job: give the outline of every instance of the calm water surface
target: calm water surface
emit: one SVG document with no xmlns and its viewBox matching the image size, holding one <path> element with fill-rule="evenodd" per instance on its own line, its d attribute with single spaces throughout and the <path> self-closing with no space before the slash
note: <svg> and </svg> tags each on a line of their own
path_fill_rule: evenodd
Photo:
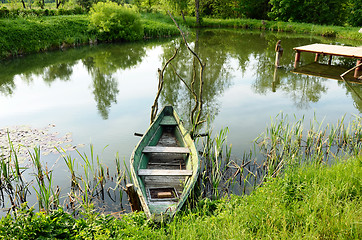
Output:
<svg viewBox="0 0 362 240">
<path fill-rule="evenodd" d="M 133 133 L 145 131 L 149 124 L 151 106 L 157 91 L 158 77 L 157 71 L 173 54 L 175 47 L 182 45 L 180 39 L 169 39 L 161 41 L 155 41 L 126 44 L 115 44 L 91 46 L 32 55 L 0 63 L 0 129 L 22 125 L 26 125 L 35 128 L 43 128 L 52 123 L 56 126 L 52 129 L 62 135 L 72 133 L 72 145 L 85 144 L 81 151 L 88 151 L 88 145 L 92 143 L 105 164 L 114 170 L 114 157 L 117 151 L 122 159 L 128 160 L 133 149 L 139 140 Z M 329 123 L 334 123 L 345 114 L 347 119 L 362 112 L 362 84 L 344 82 L 326 78 L 293 73 L 294 52 L 293 47 L 314 43 L 344 44 L 357 46 L 361 43 L 298 35 L 216 29 L 190 33 L 188 37 L 190 44 L 199 54 L 202 60 L 206 63 L 204 93 L 204 113 L 213 117 L 212 125 L 215 133 L 225 127 L 229 127 L 228 141 L 233 147 L 233 154 L 237 156 L 252 146 L 251 142 L 259 135 L 276 115 L 281 112 L 289 115 L 291 120 L 305 116 L 306 124 L 316 115 L 317 119 Z M 190 112 L 192 97 L 170 69 L 165 73 L 165 86 L 160 98 L 160 105 L 173 104 L 186 123 Z M 193 74 L 193 59 L 183 46 L 173 65 L 184 79 L 189 82 Z M 282 68 L 274 70 L 275 44 L 281 38 L 284 52 L 281 62 Z M 337 76 L 356 63 L 343 59 L 334 59 L 332 64 L 338 65 Z M 302 54 L 301 66 L 312 63 L 314 58 L 313 54 Z M 61 182 L 67 181 L 61 173 L 66 172 L 60 159 L 58 170 L 59 174 L 54 176 Z M 51 165 L 56 161 L 59 155 L 51 154 L 42 158 Z M 325 58 L 321 61 L 325 63 L 329 60 Z"/>
</svg>

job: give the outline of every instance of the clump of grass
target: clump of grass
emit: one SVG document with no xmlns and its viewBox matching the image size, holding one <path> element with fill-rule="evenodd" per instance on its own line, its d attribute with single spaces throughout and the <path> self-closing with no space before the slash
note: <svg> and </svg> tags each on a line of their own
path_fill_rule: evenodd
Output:
<svg viewBox="0 0 362 240">
<path fill-rule="evenodd" d="M 41 156 L 39 147 L 34 147 L 34 153 L 30 153 L 31 159 L 36 172 L 34 173 L 38 188 L 34 187 L 37 196 L 39 208 L 39 211 L 49 214 L 51 210 L 57 209 L 59 205 L 59 198 L 60 190 L 58 186 L 54 191 L 52 172 L 53 171 L 49 171 L 47 167 L 43 168 L 40 157 Z"/>
<path fill-rule="evenodd" d="M 29 192 L 29 184 L 24 180 L 23 173 L 28 168 L 20 166 L 17 153 L 17 149 L 15 149 L 8 132 L 8 137 L 9 143 L 10 153 L 7 157 L 0 155 L 0 198 L 1 206 L 5 207 L 6 200 L 10 201 L 10 206 L 9 211 L 14 210 L 22 204 L 27 201 L 27 195 Z"/>
<path fill-rule="evenodd" d="M 294 118 L 294 123 L 289 120 L 287 115 L 281 113 L 276 117 L 261 135 L 254 140 L 254 148 L 243 154 L 242 158 L 235 156 L 231 156 L 231 145 L 229 148 L 226 143 L 227 129 L 223 130 L 213 138 L 207 137 L 204 143 L 203 155 L 202 175 L 201 173 L 203 197 L 208 197 L 212 199 L 217 199 L 221 197 L 232 193 L 240 195 L 247 194 L 265 182 L 270 180 L 282 173 L 286 168 L 308 163 L 318 166 L 332 164 L 336 158 L 342 157 L 346 155 L 351 156 L 358 156 L 362 154 L 362 130 L 361 117 L 357 116 L 350 122 L 346 126 L 344 117 L 335 124 L 329 124 L 323 125 L 323 122 L 317 122 L 316 117 L 310 122 L 308 130 L 305 129 L 304 122 L 304 118 L 298 120 Z"/>
<path fill-rule="evenodd" d="M 361 156 L 330 166 L 321 165 L 317 167 L 312 164 L 306 164 L 301 167 L 292 168 L 286 171 L 284 175 L 274 179 L 247 197 L 232 196 L 224 199 L 216 205 L 216 210 L 208 217 L 208 208 L 200 208 L 198 212 L 179 217 L 168 226 L 168 231 L 178 236 L 183 236 L 190 239 L 194 238 L 211 239 L 263 239 L 271 237 L 277 239 L 309 239 L 313 238 L 320 239 L 359 239 L 362 233 L 359 229 L 359 217 L 361 213 L 361 184 L 359 176 L 362 169 L 362 158 Z"/>
<path fill-rule="evenodd" d="M 209 197 L 213 199 L 219 199 L 223 191 L 221 188 L 221 184 L 226 181 L 225 177 L 230 164 L 231 146 L 227 146 L 227 139 L 228 127 L 220 131 L 218 135 L 213 138 L 210 137 L 210 132 L 206 137 L 206 139 L 204 143 L 202 156 L 203 160 L 203 164 L 202 165 L 203 171 L 201 172 L 203 197 Z M 227 188 L 227 183 L 222 187 Z"/>
<path fill-rule="evenodd" d="M 114 178 L 110 176 L 108 167 L 104 166 L 99 155 L 95 155 L 93 145 L 90 145 L 90 153 L 88 154 L 77 151 L 78 155 L 80 159 L 73 158 L 69 155 L 66 155 L 64 150 L 62 151 L 58 150 L 61 154 L 71 174 L 71 190 L 68 194 L 69 201 L 67 201 L 66 206 L 73 211 L 74 214 L 81 212 L 82 209 L 88 212 L 94 210 L 94 203 L 100 201 L 101 206 L 104 201 L 106 194 L 113 202 L 117 201 L 117 193 L 118 191 L 119 200 L 122 210 L 123 208 L 122 202 L 124 187 L 127 183 L 126 170 L 122 170 L 120 163 L 119 156 L 117 153 L 115 158 L 116 170 L 117 170 Z M 81 159 L 80 166 L 83 171 L 79 172 L 77 171 L 78 167 L 77 162 Z M 107 183 L 111 183 L 115 186 L 106 187 Z M 98 207 L 102 208 L 104 207 L 100 206 Z"/>
<path fill-rule="evenodd" d="M 335 37 L 351 39 L 358 40 L 362 40 L 362 33 L 359 33 L 359 28 L 355 27 L 326 26 L 306 23 L 280 22 L 282 21 L 257 20 L 255 19 L 225 19 L 203 18 L 201 24 L 202 27 L 232 28 L 256 29 L 273 31 L 284 32 L 289 32 L 307 34 L 317 35 L 327 37 Z M 186 23 L 180 20 L 179 22 L 187 26 L 192 27 L 197 27 L 195 23 L 195 18 L 187 17 L 186 19 Z"/>
</svg>

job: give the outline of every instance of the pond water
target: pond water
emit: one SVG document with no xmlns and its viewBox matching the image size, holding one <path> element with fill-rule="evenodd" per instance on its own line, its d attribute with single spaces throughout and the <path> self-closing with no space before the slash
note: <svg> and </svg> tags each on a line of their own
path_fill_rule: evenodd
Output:
<svg viewBox="0 0 362 240">
<path fill-rule="evenodd" d="M 36 54 L 1 62 L 0 69 L 0 131 L 25 125 L 31 129 L 41 129 L 46 128 L 68 143 L 67 148 L 71 149 L 76 147 L 82 152 L 89 152 L 89 144 L 93 144 L 96 152 L 110 169 L 114 169 L 114 158 L 117 152 L 122 160 L 128 161 L 134 147 L 140 139 L 134 136 L 135 132 L 144 132 L 149 125 L 151 108 L 157 91 L 158 79 L 157 69 L 162 67 L 174 52 L 175 47 L 182 46 L 178 55 L 172 63 L 175 69 L 189 83 L 193 74 L 193 59 L 179 38 L 165 40 L 115 44 L 103 44 L 59 51 Z M 211 115 L 214 133 L 225 127 L 229 128 L 228 143 L 233 145 L 233 155 L 241 154 L 251 148 L 253 140 L 261 133 L 274 117 L 281 112 L 289 115 L 291 119 L 305 117 L 307 123 L 316 116 L 318 120 L 333 124 L 345 114 L 347 119 L 362 112 L 362 84 L 342 81 L 315 76 L 293 73 L 294 54 L 293 47 L 314 43 L 344 44 L 358 46 L 360 42 L 292 34 L 237 30 L 210 29 L 191 32 L 187 37 L 191 47 L 195 49 L 206 66 L 204 77 L 204 116 Z M 160 105 L 172 104 L 186 122 L 192 106 L 192 96 L 169 67 L 165 74 L 165 85 L 160 97 Z M 62 160 L 57 161 L 59 155 L 48 152 L 41 158 L 51 166 L 56 162 L 54 177 L 61 187 L 69 186 L 69 177 Z M 336 77 L 355 64 L 353 60 L 336 58 L 331 62 L 337 66 Z M 281 68 L 275 69 L 274 64 L 275 56 L 274 47 L 280 38 L 284 52 L 281 61 Z M 313 54 L 302 54 L 301 65 L 306 65 L 314 61 Z M 327 63 L 328 59 L 324 57 L 320 62 Z"/>
</svg>

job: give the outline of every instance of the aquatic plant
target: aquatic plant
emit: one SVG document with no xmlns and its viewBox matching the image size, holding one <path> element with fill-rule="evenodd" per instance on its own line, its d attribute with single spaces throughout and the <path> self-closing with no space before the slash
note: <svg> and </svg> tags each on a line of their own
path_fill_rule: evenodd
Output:
<svg viewBox="0 0 362 240">
<path fill-rule="evenodd" d="M 254 189 L 270 179 L 280 175 L 286 167 L 291 167 L 299 166 L 303 164 L 326 165 L 333 164 L 336 158 L 347 156 L 358 156 L 362 154 L 362 120 L 360 116 L 355 116 L 346 126 L 344 123 L 346 117 L 342 117 L 335 125 L 331 124 L 325 124 L 317 121 L 316 117 L 310 121 L 308 130 L 305 130 L 304 123 L 304 117 L 298 120 L 294 118 L 294 123 L 288 119 L 288 116 L 281 113 L 276 118 L 271 120 L 270 126 L 259 136 L 254 141 L 254 148 L 247 152 L 241 157 L 231 155 L 231 147 L 226 146 L 227 128 L 220 131 L 220 133 L 213 138 L 208 137 L 203 142 L 203 164 L 202 179 L 203 197 L 207 196 L 213 199 L 222 197 L 226 194 L 244 194 L 249 193 Z"/>
<path fill-rule="evenodd" d="M 41 146 L 43 155 L 53 154 L 57 152 L 56 148 L 62 147 L 67 151 L 71 151 L 75 150 L 75 148 L 84 146 L 81 143 L 76 146 L 71 145 L 72 139 L 72 134 L 68 133 L 63 136 L 59 136 L 59 133 L 51 130 L 56 126 L 54 124 L 50 124 L 44 128 L 36 128 L 24 125 L 25 126 L 11 126 L 0 129 L 0 145 L 2 150 L 0 154 L 4 157 L 9 157 L 11 152 L 14 153 L 15 148 L 17 153 L 15 157 L 14 155 L 15 160 L 21 163 L 26 159 L 30 157 L 29 153 L 29 149 L 32 149 L 38 146 Z"/>
<path fill-rule="evenodd" d="M 99 155 L 95 155 L 93 145 L 90 144 L 90 154 L 82 153 L 77 150 L 78 156 L 82 162 L 80 165 L 83 172 L 78 172 L 75 164 L 79 160 L 76 158 L 72 158 L 70 155 L 62 154 L 62 157 L 66 164 L 71 174 L 71 190 L 68 194 L 68 198 L 66 202 L 66 207 L 72 210 L 74 214 L 81 212 L 81 209 L 85 209 L 89 211 L 93 211 L 94 205 L 96 203 L 102 204 L 105 200 L 106 195 L 114 202 L 119 201 L 121 209 L 123 210 L 122 200 L 123 198 L 123 191 L 126 191 L 125 186 L 127 183 L 126 170 L 122 169 L 119 158 L 119 154 L 117 153 L 115 158 L 116 172 L 114 177 L 110 175 L 108 167 L 104 166 Z M 118 194 L 119 199 L 116 198 Z"/>
<path fill-rule="evenodd" d="M 39 208 L 39 211 L 43 211 L 48 214 L 49 214 L 52 209 L 57 209 L 59 205 L 59 199 L 60 189 L 58 185 L 55 191 L 52 182 L 53 184 L 52 174 L 52 170 L 48 170 L 47 165 L 44 170 L 42 165 L 41 160 L 40 148 L 34 147 L 34 152 L 30 154 L 33 165 L 35 169 L 35 173 L 34 173 L 36 180 L 38 189 L 34 185 L 33 187 L 37 196 Z"/>
</svg>

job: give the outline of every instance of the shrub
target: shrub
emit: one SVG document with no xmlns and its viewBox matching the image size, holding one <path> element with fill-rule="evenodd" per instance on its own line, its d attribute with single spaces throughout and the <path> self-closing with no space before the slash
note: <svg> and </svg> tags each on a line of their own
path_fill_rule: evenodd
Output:
<svg viewBox="0 0 362 240">
<path fill-rule="evenodd" d="M 93 6 L 90 12 L 90 25 L 97 33 L 98 38 L 101 40 L 105 40 L 110 41 L 119 40 L 132 41 L 140 39 L 143 37 L 143 30 L 139 15 L 131 9 L 121 6 L 114 2 L 100 2 L 94 5 Z"/>
<path fill-rule="evenodd" d="M 4 7 L 0 9 L 0 18 L 5 18 L 9 16 L 9 12 L 11 12 L 5 7 Z"/>
</svg>

